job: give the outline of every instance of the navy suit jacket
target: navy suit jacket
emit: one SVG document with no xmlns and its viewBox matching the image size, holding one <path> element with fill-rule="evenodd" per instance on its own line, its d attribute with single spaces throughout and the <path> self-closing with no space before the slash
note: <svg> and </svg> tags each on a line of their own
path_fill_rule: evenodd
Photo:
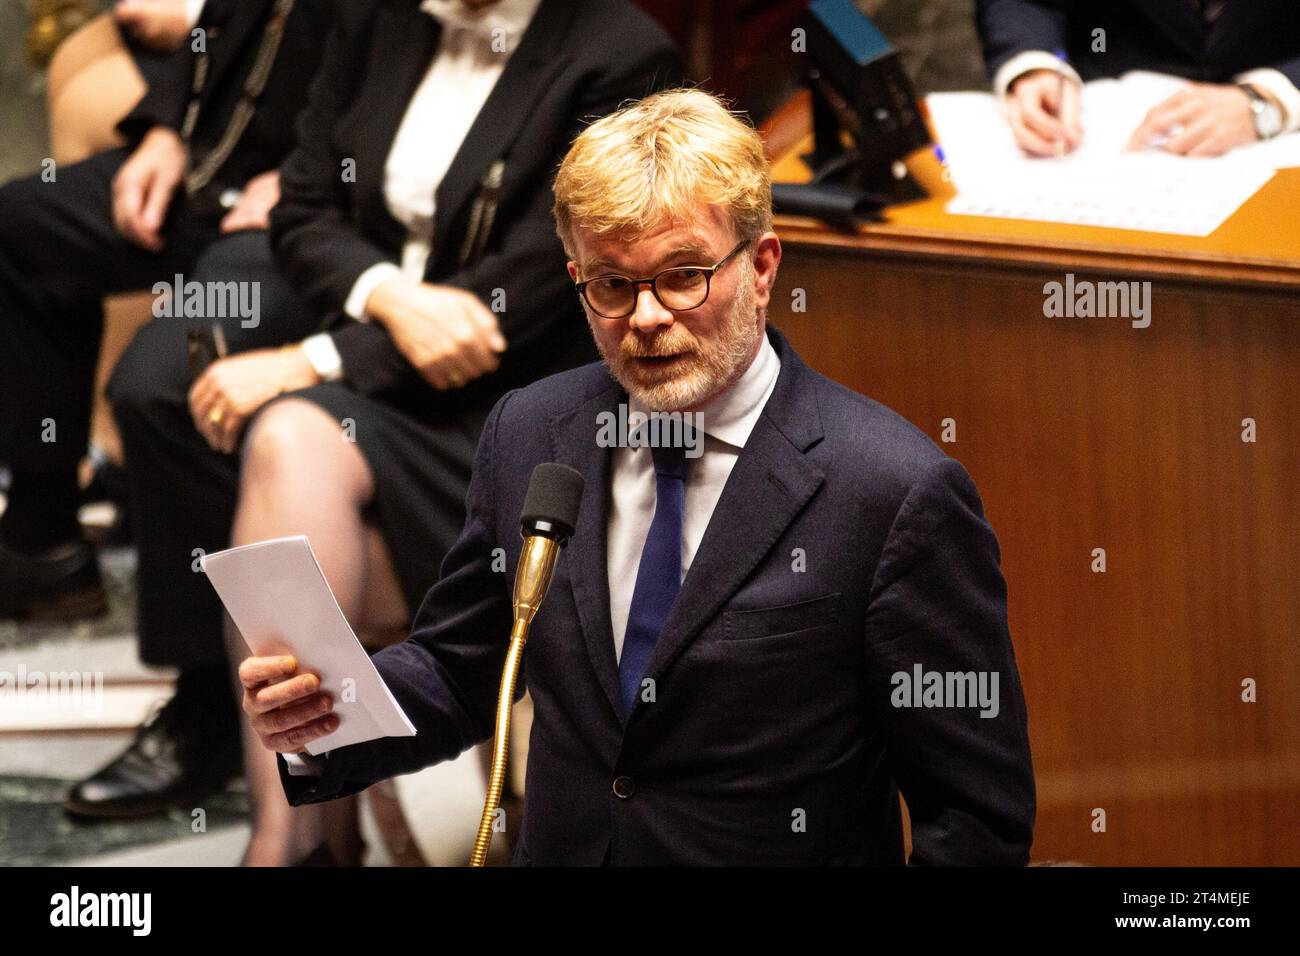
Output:
<svg viewBox="0 0 1300 956">
<path fill-rule="evenodd" d="M 484 427 L 468 495 L 466 524 L 404 643 L 377 652 L 374 663 L 419 733 L 332 750 L 321 778 L 280 776 L 294 806 L 354 793 L 379 780 L 451 758 L 490 736 L 511 619 L 511 591 L 521 544 L 518 518 L 533 467 L 554 460 L 576 467 L 586 478 L 579 521 L 531 632 L 525 655 L 525 683 L 534 703 L 522 830 L 511 860 L 516 864 L 899 864 L 904 862 L 898 791 L 903 790 L 911 817 L 914 864 L 1025 864 L 1036 811 L 1025 707 L 1008 629 L 998 547 L 969 474 L 901 416 L 810 371 L 779 332 L 767 330 L 782 365 L 776 386 L 734 468 L 647 667 L 656 696 L 621 718 L 607 579 L 606 538 L 612 450 L 596 445 L 600 411 L 613 411 L 628 397 L 600 363 L 559 374 L 503 396 Z M 999 713 L 983 718 L 975 708 L 894 707 L 891 674 L 924 671 L 997 673 Z M 630 777 L 633 794 L 616 796 L 611 782 Z M 504 549 L 506 570 L 493 570 L 496 549 Z"/>
<path fill-rule="evenodd" d="M 1067 51 L 1071 63 L 1085 80 L 1117 76 L 1134 69 L 1154 70 L 1204 82 L 1229 83 L 1234 76 L 1255 68 L 1276 68 L 1300 87 L 1300 7 L 1295 0 L 1224 0 L 1222 12 L 1207 26 L 1194 2 L 1182 0 L 977 0 L 977 18 L 990 76 L 1013 56 L 1028 50 Z M 1106 52 L 1092 53 L 1093 30 L 1106 30 Z"/>
</svg>

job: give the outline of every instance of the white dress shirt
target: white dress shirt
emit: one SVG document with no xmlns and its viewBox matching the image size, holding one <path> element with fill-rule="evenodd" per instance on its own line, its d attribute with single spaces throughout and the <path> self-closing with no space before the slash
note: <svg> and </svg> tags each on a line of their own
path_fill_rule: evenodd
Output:
<svg viewBox="0 0 1300 956">
<path fill-rule="evenodd" d="M 747 370 L 733 387 L 701 408 L 699 422 L 705 433 L 702 455 L 688 460 L 682 540 L 682 574 L 685 578 L 729 476 L 775 386 L 781 362 L 765 335 L 761 348 Z M 612 627 L 616 659 L 620 659 L 641 555 L 652 521 L 656 503 L 656 480 L 650 447 L 618 447 L 614 452 L 611 473 L 611 505 L 607 536 L 607 568 Z M 629 401 L 629 418 L 637 412 L 648 416 L 648 410 L 634 399 Z"/>
<path fill-rule="evenodd" d="M 400 263 L 380 263 L 364 271 L 355 282 L 345 303 L 345 312 L 354 319 L 366 321 L 365 304 L 372 291 L 387 278 L 401 274 L 420 282 L 432 250 L 436 191 L 540 4 L 540 0 L 504 0 L 476 11 L 459 0 L 424 0 L 420 8 L 443 24 L 436 54 L 408 105 L 389 152 L 384 169 L 384 196 L 389 213 L 408 230 Z"/>
</svg>

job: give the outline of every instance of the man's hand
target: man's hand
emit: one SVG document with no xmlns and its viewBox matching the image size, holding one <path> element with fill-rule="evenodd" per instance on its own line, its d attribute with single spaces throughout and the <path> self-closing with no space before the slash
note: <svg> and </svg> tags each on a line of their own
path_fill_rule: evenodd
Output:
<svg viewBox="0 0 1300 956">
<path fill-rule="evenodd" d="M 223 218 L 218 226 L 222 234 L 244 230 L 269 228 L 269 213 L 278 201 L 280 194 L 279 170 L 271 170 L 254 177 L 248 181 L 238 202 Z"/>
<path fill-rule="evenodd" d="M 283 753 L 299 753 L 311 742 L 332 732 L 338 728 L 339 717 L 331 712 L 334 702 L 325 694 L 320 692 L 320 677 L 310 673 L 297 674 L 297 661 L 291 656 L 278 657 L 249 657 L 240 664 L 239 675 L 244 689 L 243 708 L 255 733 L 268 750 Z"/>
<path fill-rule="evenodd" d="M 1258 139 L 1249 95 L 1237 85 L 1191 83 L 1151 110 L 1131 138 L 1126 149 L 1139 150 L 1155 145 L 1170 153 L 1193 157 L 1208 157 L 1219 156 L 1239 146 L 1248 144 Z"/>
<path fill-rule="evenodd" d="M 475 295 L 459 288 L 412 281 L 403 277 L 394 277 L 380 284 L 367 299 L 366 310 L 385 326 L 405 358 L 435 387 L 442 390 L 457 388 L 499 367 L 498 354 L 505 350 L 506 345 L 495 316 Z"/>
<path fill-rule="evenodd" d="M 196 381 L 189 392 L 189 407 L 196 428 L 214 450 L 228 454 L 233 452 L 249 419 L 266 402 L 284 392 L 309 387 L 319 382 L 319 378 L 300 346 L 279 350 L 265 349 L 246 352 L 213 362 Z"/>
<path fill-rule="evenodd" d="M 132 242 L 155 253 L 163 248 L 161 229 L 175 190 L 185 171 L 186 153 L 183 143 L 175 131 L 159 125 L 148 132 L 130 157 L 119 170 L 112 184 L 113 215 L 115 226 L 122 235 Z"/>
<path fill-rule="evenodd" d="M 118 25 L 142 43 L 154 49 L 167 52 L 176 50 L 190 33 L 191 25 L 188 19 L 185 0 L 119 0 L 113 11 L 113 16 Z"/>
<path fill-rule="evenodd" d="M 1006 102 L 1008 118 L 1014 137 L 1022 149 L 1034 156 L 1058 156 L 1075 150 L 1083 140 L 1080 88 L 1071 78 L 1062 79 L 1061 74 L 1054 70 L 1039 69 L 1030 71 L 1016 78 L 1008 90 Z"/>
</svg>

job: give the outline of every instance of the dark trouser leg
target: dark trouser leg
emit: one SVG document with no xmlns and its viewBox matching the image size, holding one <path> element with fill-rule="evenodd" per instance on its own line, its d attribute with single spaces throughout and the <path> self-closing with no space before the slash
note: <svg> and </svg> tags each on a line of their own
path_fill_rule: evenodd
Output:
<svg viewBox="0 0 1300 956">
<path fill-rule="evenodd" d="M 0 537 L 21 550 L 35 550 L 77 537 L 77 466 L 87 447 L 92 392 L 102 324 L 100 301 L 105 294 L 148 286 L 189 262 L 195 246 L 193 238 L 172 227 L 163 253 L 155 254 L 131 244 L 117 233 L 111 215 L 111 181 L 127 155 L 125 150 L 113 150 L 59 170 L 53 183 L 34 177 L 0 186 L 0 409 L 0 459 L 13 473 L 8 505 L 0 526 Z"/>
<path fill-rule="evenodd" d="M 245 329 L 240 318 L 157 318 L 142 329 L 120 359 L 107 389 L 122 433 L 131 498 L 131 514 L 138 551 L 138 591 L 140 654 L 144 662 L 180 668 L 176 694 L 160 715 L 140 730 L 134 743 L 113 762 L 73 788 L 64 804 L 74 813 L 98 817 L 141 815 L 175 803 L 187 805 L 222 785 L 241 766 L 239 714 L 223 640 L 221 607 L 210 584 L 195 568 L 195 549 L 209 552 L 227 547 L 239 481 L 239 457 L 213 451 L 196 431 L 188 411 L 187 395 L 191 382 L 186 343 L 186 328 L 220 322 L 232 353 L 299 340 L 318 325 L 273 268 L 265 232 L 245 232 L 213 241 L 185 278 L 187 282 L 259 282 L 261 312 L 258 324 Z"/>
<path fill-rule="evenodd" d="M 245 328 L 241 318 L 157 318 L 142 329 L 119 361 L 107 390 L 121 430 L 131 492 L 133 531 L 138 550 L 138 604 L 141 659 L 148 663 L 185 669 L 225 663 L 221 606 L 212 587 L 197 568 L 196 549 L 208 553 L 228 547 L 239 480 L 239 458 L 212 450 L 193 426 L 186 400 L 191 383 L 186 346 L 186 328 L 220 322 L 232 353 L 296 342 L 316 330 L 319 323 L 278 273 L 272 261 L 266 232 L 251 231 L 220 238 L 205 250 L 185 280 L 200 282 L 259 282 L 260 317 L 257 325 Z"/>
</svg>

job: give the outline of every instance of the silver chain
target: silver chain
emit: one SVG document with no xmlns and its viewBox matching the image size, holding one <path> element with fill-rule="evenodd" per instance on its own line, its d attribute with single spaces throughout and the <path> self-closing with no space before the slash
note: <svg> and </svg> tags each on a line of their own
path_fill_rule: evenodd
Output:
<svg viewBox="0 0 1300 956">
<path fill-rule="evenodd" d="M 207 186 L 234 149 L 253 117 L 256 101 L 264 90 L 281 43 L 286 22 L 296 0 L 276 0 L 273 10 L 252 68 L 245 82 L 244 91 L 220 140 L 198 166 L 189 170 L 184 178 L 187 195 L 192 195 Z M 196 64 L 191 98 L 182 128 L 182 139 L 188 144 L 196 123 L 199 109 L 199 99 L 207 80 L 209 69 L 208 52 L 199 53 Z"/>
</svg>

